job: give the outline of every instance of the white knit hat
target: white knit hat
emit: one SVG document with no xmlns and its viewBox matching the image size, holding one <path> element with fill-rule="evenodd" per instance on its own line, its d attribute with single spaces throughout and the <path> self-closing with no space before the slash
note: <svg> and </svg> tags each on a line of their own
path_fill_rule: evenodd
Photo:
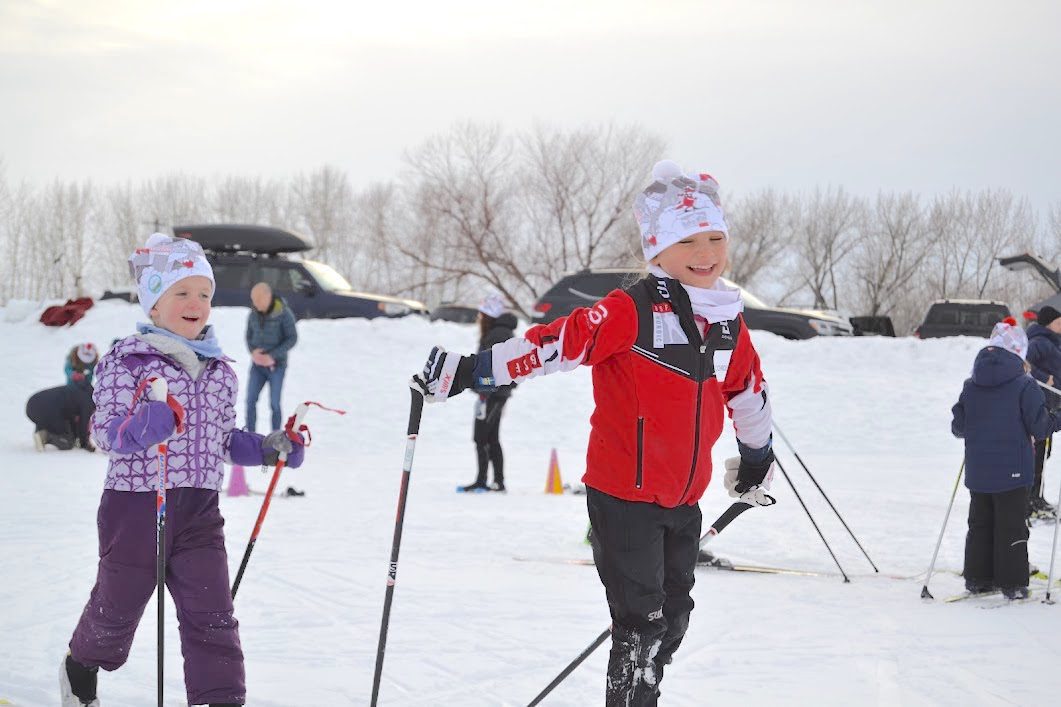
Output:
<svg viewBox="0 0 1061 707">
<path fill-rule="evenodd" d="M 501 295 L 496 292 L 491 292 L 483 299 L 478 308 L 480 312 L 495 319 L 504 314 L 507 310 L 505 302 Z"/>
<path fill-rule="evenodd" d="M 84 364 L 89 365 L 93 364 L 97 361 L 98 355 L 96 348 L 90 341 L 77 346 L 76 351 L 77 358 Z"/>
<path fill-rule="evenodd" d="M 192 276 L 203 276 L 210 280 L 212 287 L 212 294 L 216 286 L 211 266 L 207 260 L 201 246 L 196 242 L 182 238 L 176 238 L 159 233 L 154 233 L 147 240 L 143 248 L 138 248 L 128 259 L 131 274 L 137 285 L 140 305 L 145 313 L 150 317 L 150 312 L 158 300 L 167 289 L 180 280 Z"/>
<path fill-rule="evenodd" d="M 988 345 L 1004 349 L 1019 356 L 1022 360 L 1026 358 L 1028 346 L 1028 340 L 1025 331 L 1017 325 L 1016 320 L 1008 316 L 1006 319 L 997 323 L 992 330 Z"/>
<path fill-rule="evenodd" d="M 653 182 L 635 197 L 633 211 L 641 232 L 644 257 L 649 261 L 669 246 L 693 234 L 708 231 L 722 232 L 728 239 L 728 230 L 718 193 L 718 183 L 711 175 L 704 173 L 685 175 L 680 166 L 671 160 L 663 160 L 655 165 L 653 172 Z"/>
</svg>

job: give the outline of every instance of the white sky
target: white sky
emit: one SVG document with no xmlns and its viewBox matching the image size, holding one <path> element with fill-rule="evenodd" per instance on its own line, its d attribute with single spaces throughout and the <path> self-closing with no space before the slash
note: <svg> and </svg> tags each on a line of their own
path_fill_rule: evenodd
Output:
<svg viewBox="0 0 1061 707">
<path fill-rule="evenodd" d="M 691 169 L 706 169 L 718 176 L 725 191 L 771 186 L 792 190 L 832 184 L 870 195 L 880 188 L 934 193 L 956 188 L 1008 187 L 1043 208 L 1061 198 L 1061 2 L 1049 0 L 738 1 L 533 0 L 521 3 L 450 0 L 443 2 L 213 1 L 169 3 L 116 0 L 48 1 L 0 0 L 0 154 L 9 177 L 40 181 L 56 176 L 112 182 L 171 172 L 283 176 L 329 163 L 348 171 L 356 187 L 397 175 L 403 151 L 460 119 L 495 121 L 519 129 L 538 121 L 563 126 L 602 122 L 639 123 L 670 141 L 669 155 Z"/>
</svg>

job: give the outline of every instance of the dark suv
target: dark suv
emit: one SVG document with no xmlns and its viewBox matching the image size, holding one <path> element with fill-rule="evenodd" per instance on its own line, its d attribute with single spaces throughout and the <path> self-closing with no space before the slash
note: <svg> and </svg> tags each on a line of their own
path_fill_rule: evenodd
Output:
<svg viewBox="0 0 1061 707">
<path fill-rule="evenodd" d="M 289 258 L 289 254 L 303 252 L 313 247 L 303 237 L 288 231 L 271 227 L 238 225 L 174 226 L 174 235 L 200 242 L 213 269 L 216 286 L 213 306 L 250 306 L 250 287 L 259 282 L 267 282 L 276 293 L 286 300 L 298 318 L 397 317 L 413 314 L 427 315 L 426 307 L 418 301 L 354 291 L 342 275 L 326 264 L 312 260 Z"/>
<path fill-rule="evenodd" d="M 564 277 L 539 299 L 532 313 L 535 323 L 547 323 L 571 313 L 576 307 L 591 305 L 614 289 L 620 289 L 633 283 L 645 276 L 645 271 L 626 268 L 610 268 L 586 270 Z M 745 290 L 740 288 L 745 305 L 744 318 L 749 328 L 768 331 L 789 339 L 807 339 L 817 336 L 848 336 L 852 334 L 852 327 L 839 317 L 822 311 L 789 309 L 770 306 Z M 733 282 L 723 279 L 727 285 L 738 287 Z"/>
<path fill-rule="evenodd" d="M 931 305 L 922 324 L 914 330 L 914 335 L 922 339 L 955 336 L 964 336 L 989 337 L 995 324 L 1011 315 L 1009 307 L 1005 303 L 987 300 L 971 300 L 945 299 L 938 300 Z"/>
</svg>

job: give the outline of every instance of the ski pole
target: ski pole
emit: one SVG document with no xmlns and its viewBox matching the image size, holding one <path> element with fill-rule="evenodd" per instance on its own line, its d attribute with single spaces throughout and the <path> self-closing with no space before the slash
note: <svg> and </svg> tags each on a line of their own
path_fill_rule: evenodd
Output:
<svg viewBox="0 0 1061 707">
<path fill-rule="evenodd" d="M 792 453 L 805 472 L 821 494 L 867 560 L 876 573 L 880 571 L 879 570 L 850 528 L 802 459 L 792 444 L 784 434 L 778 425 L 774 420 L 773 426 Z"/>
<path fill-rule="evenodd" d="M 158 707 L 162 707 L 164 695 L 164 592 L 166 573 L 165 547 L 166 543 L 166 487 L 168 479 L 168 438 L 157 445 L 156 516 L 156 576 L 157 614 L 157 699 Z M 134 408 L 139 398 L 149 386 L 152 390 L 152 399 L 168 404 L 176 418 L 175 433 L 179 434 L 184 431 L 184 410 L 168 393 L 168 386 L 166 380 L 160 377 L 151 377 L 141 382 L 135 391 L 130 406 L 130 412 Z"/>
<path fill-rule="evenodd" d="M 418 436 L 424 401 L 424 397 L 418 386 L 410 382 L 411 403 L 407 431 L 407 441 L 398 500 L 398 505 L 389 564 L 379 639 L 378 643 L 370 704 L 375 707 L 377 703 L 381 680 L 390 614 L 394 591 L 407 497 L 416 442 Z"/>
<path fill-rule="evenodd" d="M 1046 595 L 1043 603 L 1050 604 L 1055 603 L 1051 596 L 1051 591 L 1054 575 L 1056 551 L 1058 536 L 1058 528 L 1061 524 L 1055 518 L 1051 555 L 1051 559 L 1048 576 Z M 1058 501 L 1058 508 L 1061 508 L 1061 488 L 1059 488 Z"/>
<path fill-rule="evenodd" d="M 280 452 L 266 493 L 254 527 L 232 587 L 231 594 L 234 599 L 253 550 L 259 533 L 270 505 L 271 499 L 282 470 L 286 466 L 287 452 Z M 309 403 L 305 402 L 297 406 L 296 411 L 288 420 L 285 426 L 285 432 L 292 442 L 299 441 L 298 433 L 303 426 L 303 421 L 308 411 Z"/>
<path fill-rule="evenodd" d="M 784 468 L 780 462 L 775 456 L 775 462 L 809 519 L 841 573 L 844 583 L 849 583 L 850 581 L 834 552 L 832 550 L 819 527 Z"/>
<path fill-rule="evenodd" d="M 947 509 L 942 527 L 926 574 L 926 578 L 921 593 L 921 599 L 934 599 L 928 588 L 931 577 L 933 573 L 934 567 L 949 518 L 964 469 L 965 462 L 963 458 Z"/>
<path fill-rule="evenodd" d="M 605 642 L 613 629 L 609 626 L 581 653 L 570 663 L 529 703 L 527 707 L 535 707 L 547 696 L 601 645 Z M 738 500 L 730 505 L 701 537 L 698 546 L 703 547 L 715 537 L 739 515 L 753 507 L 752 505 Z"/>
<path fill-rule="evenodd" d="M 166 495 L 168 446 L 165 441 L 158 444 L 158 463 L 156 505 L 156 561 L 157 623 L 157 707 L 163 707 L 164 645 L 164 589 L 166 573 L 165 541 L 166 531 Z M 162 390 L 166 389 L 165 380 L 159 379 L 162 383 Z"/>
</svg>

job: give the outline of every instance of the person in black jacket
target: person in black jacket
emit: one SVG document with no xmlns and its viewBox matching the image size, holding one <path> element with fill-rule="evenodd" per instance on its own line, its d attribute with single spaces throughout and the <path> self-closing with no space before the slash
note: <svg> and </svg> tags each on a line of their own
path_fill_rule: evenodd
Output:
<svg viewBox="0 0 1061 707">
<path fill-rule="evenodd" d="M 502 411 L 515 385 L 501 387 L 489 393 L 480 392 L 476 403 L 473 437 L 476 447 L 478 471 L 475 482 L 459 489 L 465 492 L 497 491 L 505 493 L 503 453 L 499 438 L 499 430 Z M 499 294 L 491 294 L 485 298 L 479 307 L 478 321 L 481 335 L 478 351 L 488 350 L 495 344 L 506 341 L 514 336 L 517 323 L 515 316 L 506 310 L 505 303 Z M 487 486 L 487 471 L 491 464 L 493 468 L 493 483 Z"/>
<path fill-rule="evenodd" d="M 1028 344 L 1027 362 L 1031 367 L 1031 376 L 1053 387 L 1061 387 L 1061 312 L 1051 306 L 1043 306 L 1038 312 L 1036 321 L 1027 327 Z M 1052 444 L 1052 435 L 1035 443 L 1035 477 L 1030 494 L 1028 513 L 1029 517 L 1054 517 L 1057 511 L 1043 496 L 1043 473 L 1045 461 L 1050 455 Z M 1054 393 L 1046 390 L 1045 397 L 1049 409 L 1055 410 L 1061 407 L 1061 399 Z"/>
<path fill-rule="evenodd" d="M 89 433 L 89 421 L 95 409 L 92 398 L 93 387 L 82 375 L 79 380 L 75 380 L 65 385 L 40 391 L 30 397 L 26 405 L 26 415 L 35 424 L 34 443 L 38 451 L 43 451 L 46 445 L 51 445 L 60 450 L 69 450 L 73 448 L 76 440 L 85 451 L 95 452 Z"/>
<path fill-rule="evenodd" d="M 1025 519 L 1029 491 L 1034 479 L 1034 443 L 1061 428 L 1061 417 L 1047 409 L 1042 390 L 1028 374 L 1024 358 L 1027 352 L 1027 337 L 1013 319 L 996 324 L 989 344 L 977 354 L 971 378 L 966 380 L 958 402 L 953 407 L 952 433 L 965 440 L 965 483 L 971 493 L 963 575 L 968 590 L 975 593 L 1000 588 L 1008 599 L 1027 598 L 1029 573 L 1027 541 L 1029 534 Z"/>
</svg>

